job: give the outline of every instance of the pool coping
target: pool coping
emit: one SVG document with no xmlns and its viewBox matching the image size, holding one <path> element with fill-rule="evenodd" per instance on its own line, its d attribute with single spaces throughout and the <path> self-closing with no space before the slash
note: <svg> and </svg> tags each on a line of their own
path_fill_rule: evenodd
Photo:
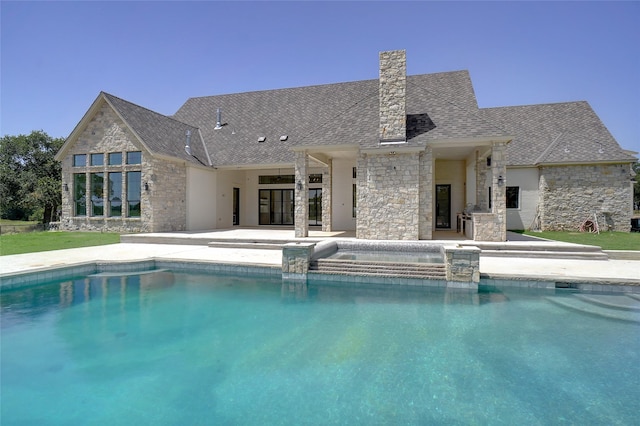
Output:
<svg viewBox="0 0 640 426">
<path fill-rule="evenodd" d="M 167 269 L 178 272 L 191 272 L 229 274 L 249 276 L 266 276 L 274 278 L 282 278 L 282 269 L 280 265 L 270 264 L 242 264 L 225 261 L 212 261 L 178 258 L 150 257 L 145 259 L 125 260 L 107 260 L 85 261 L 72 264 L 44 266 L 0 275 L 0 290 L 4 291 L 33 286 L 49 282 L 108 272 L 128 273 L 145 272 L 157 269 Z M 479 287 L 555 289 L 564 288 L 576 290 L 600 292 L 640 293 L 640 281 L 623 278 L 591 278 L 570 276 L 554 277 L 547 275 L 514 276 L 509 274 L 481 273 Z M 401 277 L 359 277 L 352 275 L 309 271 L 308 276 L 313 283 L 344 283 L 382 285 L 397 287 L 443 288 L 447 287 L 447 281 L 427 280 Z"/>
</svg>

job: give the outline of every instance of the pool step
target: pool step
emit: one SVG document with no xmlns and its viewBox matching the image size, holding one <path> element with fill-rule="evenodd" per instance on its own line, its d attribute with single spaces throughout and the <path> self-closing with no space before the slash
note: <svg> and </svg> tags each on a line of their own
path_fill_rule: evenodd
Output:
<svg viewBox="0 0 640 426">
<path fill-rule="evenodd" d="M 314 271 L 344 275 L 387 276 L 394 276 L 398 277 L 443 280 L 446 279 L 446 268 L 444 264 L 418 263 L 380 262 L 330 259 L 319 259 L 312 262 L 310 266 L 310 270 Z"/>
<path fill-rule="evenodd" d="M 631 322 L 640 324 L 640 301 L 635 298 L 628 295 L 606 295 L 584 294 L 576 294 L 566 297 L 556 296 L 547 298 L 550 302 L 568 309 L 590 315 L 621 321 Z"/>
</svg>

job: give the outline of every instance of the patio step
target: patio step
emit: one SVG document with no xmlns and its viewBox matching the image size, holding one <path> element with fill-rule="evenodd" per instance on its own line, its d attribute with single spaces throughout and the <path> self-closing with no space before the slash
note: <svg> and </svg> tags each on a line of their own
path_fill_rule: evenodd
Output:
<svg viewBox="0 0 640 426">
<path fill-rule="evenodd" d="M 543 258 L 560 259 L 601 260 L 609 260 L 608 256 L 600 247 L 596 246 L 572 244 L 538 243 L 487 243 L 477 242 L 469 245 L 477 247 L 481 249 L 481 256 L 507 257 Z"/>
<path fill-rule="evenodd" d="M 216 241 L 210 241 L 207 243 L 208 247 L 217 248 L 249 249 L 269 249 L 278 250 L 282 249 L 287 242 L 279 241 L 271 241 L 263 240 L 265 241 L 242 240 L 218 240 Z"/>
<path fill-rule="evenodd" d="M 547 300 L 559 306 L 588 315 L 606 318 L 620 321 L 631 322 L 640 324 L 640 301 L 631 295 L 617 295 L 575 294 L 568 297 L 557 296 L 547 297 Z"/>
<path fill-rule="evenodd" d="M 351 275 L 412 278 L 442 280 L 446 279 L 446 268 L 444 264 L 383 262 L 361 261 L 331 259 L 319 259 L 310 263 L 310 270 L 332 274 Z"/>
</svg>

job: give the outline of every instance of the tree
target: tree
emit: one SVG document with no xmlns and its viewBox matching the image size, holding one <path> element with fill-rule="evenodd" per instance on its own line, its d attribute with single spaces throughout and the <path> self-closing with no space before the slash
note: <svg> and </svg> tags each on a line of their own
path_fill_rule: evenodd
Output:
<svg viewBox="0 0 640 426">
<path fill-rule="evenodd" d="M 0 138 L 0 217 L 4 219 L 25 220 L 39 220 L 46 224 L 53 220 L 61 203 L 61 166 L 54 158 L 55 153 L 60 149 L 64 142 L 64 138 L 53 138 L 42 131 L 34 131 L 30 134 L 14 136 L 7 135 Z"/>
</svg>

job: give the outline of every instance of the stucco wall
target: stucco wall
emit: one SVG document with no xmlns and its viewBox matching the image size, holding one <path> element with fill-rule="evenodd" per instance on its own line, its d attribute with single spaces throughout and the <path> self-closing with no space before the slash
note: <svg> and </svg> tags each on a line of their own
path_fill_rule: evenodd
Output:
<svg viewBox="0 0 640 426">
<path fill-rule="evenodd" d="M 189 166 L 187 169 L 186 189 L 187 221 L 186 229 L 190 231 L 213 229 L 216 227 L 216 200 L 215 196 L 216 192 L 217 173 L 212 170 L 206 170 Z"/>
<path fill-rule="evenodd" d="M 511 187 L 515 186 L 520 188 L 519 208 L 515 209 L 511 208 L 507 208 L 507 228 L 511 230 L 517 230 L 530 229 L 535 218 L 536 210 L 538 203 L 538 185 L 539 175 L 538 168 L 528 168 L 508 169 L 506 177 L 506 186 Z"/>
<path fill-rule="evenodd" d="M 547 166 L 541 168 L 539 186 L 541 228 L 545 230 L 577 230 L 586 219 L 593 220 L 596 215 L 600 230 L 611 230 L 627 232 L 630 230 L 631 205 L 632 193 L 630 184 L 631 168 L 629 164 L 613 164 L 607 165 Z"/>
<path fill-rule="evenodd" d="M 352 216 L 352 212 L 353 196 L 352 198 L 353 185 L 356 181 L 353 177 L 353 169 L 356 165 L 355 160 L 333 160 L 332 198 L 333 208 L 333 230 L 355 230 L 356 219 Z"/>
</svg>

